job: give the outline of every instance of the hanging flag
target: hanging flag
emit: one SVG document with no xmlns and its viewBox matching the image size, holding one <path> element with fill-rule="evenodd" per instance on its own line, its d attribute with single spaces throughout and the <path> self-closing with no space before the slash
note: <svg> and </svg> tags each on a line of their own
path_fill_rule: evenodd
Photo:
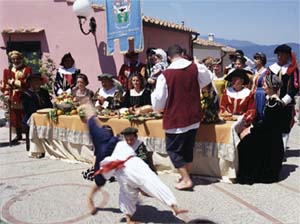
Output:
<svg viewBox="0 0 300 224">
<path fill-rule="evenodd" d="M 144 45 L 143 41 L 142 22 L 141 11 L 140 0 L 106 0 L 106 10 L 107 32 L 107 54 L 111 56 L 114 52 L 114 41 L 119 39 L 120 49 L 121 53 L 126 53 L 129 49 L 129 39 L 134 39 L 134 51 L 139 52 L 143 50 Z"/>
</svg>

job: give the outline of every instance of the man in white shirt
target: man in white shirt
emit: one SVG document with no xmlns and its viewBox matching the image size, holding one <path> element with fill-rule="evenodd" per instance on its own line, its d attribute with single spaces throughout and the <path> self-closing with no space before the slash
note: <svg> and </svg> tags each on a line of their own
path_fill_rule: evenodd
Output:
<svg viewBox="0 0 300 224">
<path fill-rule="evenodd" d="M 168 48 L 168 56 L 171 63 L 169 67 L 158 77 L 156 88 L 151 96 L 152 105 L 154 110 L 159 111 L 164 111 L 163 120 L 163 127 L 166 133 L 166 149 L 175 168 L 177 168 L 181 176 L 178 183 L 175 185 L 175 189 L 182 190 L 192 189 L 193 185 L 189 172 L 191 170 L 193 158 L 193 149 L 194 147 L 196 134 L 200 124 L 200 88 L 202 88 L 210 83 L 212 75 L 205 65 L 197 64 L 183 58 L 183 50 L 179 45 L 175 45 Z"/>
</svg>

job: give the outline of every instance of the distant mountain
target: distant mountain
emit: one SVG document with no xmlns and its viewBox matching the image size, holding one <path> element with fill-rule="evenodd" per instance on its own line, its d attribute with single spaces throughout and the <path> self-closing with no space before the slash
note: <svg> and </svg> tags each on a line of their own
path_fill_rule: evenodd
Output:
<svg viewBox="0 0 300 224">
<path fill-rule="evenodd" d="M 267 64 L 269 65 L 277 61 L 276 56 L 274 53 L 274 49 L 279 45 L 260 45 L 249 41 L 239 40 L 233 40 L 235 39 L 230 40 L 221 38 L 215 38 L 215 42 L 219 43 L 232 47 L 236 49 L 241 49 L 247 57 L 251 58 L 252 59 L 254 54 L 257 52 L 262 52 L 266 54 L 267 58 Z M 298 65 L 300 65 L 300 54 L 299 56 L 300 49 L 300 44 L 296 43 L 285 43 L 290 46 L 296 54 Z M 206 37 L 200 37 L 206 39 L 208 38 Z"/>
<path fill-rule="evenodd" d="M 220 38 L 215 38 L 215 42 L 217 42 L 223 44 L 227 46 L 233 47 L 234 45 L 234 48 L 238 48 L 238 49 L 242 47 L 256 45 L 255 43 L 249 41 L 239 40 L 229 39 L 231 40 Z M 207 37 L 204 37 L 204 39 L 207 39 Z"/>
<path fill-rule="evenodd" d="M 269 65 L 277 61 L 277 57 L 274 53 L 274 49 L 279 45 L 261 45 L 253 44 L 255 45 L 243 46 L 244 47 L 230 46 L 232 47 L 243 50 L 244 54 L 250 58 L 252 59 L 254 54 L 257 52 L 262 52 L 266 54 L 267 58 L 267 64 Z M 300 61 L 299 54 L 300 44 L 294 43 L 285 43 L 288 45 L 292 48 L 296 55 L 297 60 L 298 64 Z"/>
</svg>

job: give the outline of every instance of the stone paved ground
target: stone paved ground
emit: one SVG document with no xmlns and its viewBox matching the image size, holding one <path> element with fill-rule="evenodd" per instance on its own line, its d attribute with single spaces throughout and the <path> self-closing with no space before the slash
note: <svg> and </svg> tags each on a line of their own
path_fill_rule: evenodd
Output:
<svg viewBox="0 0 300 224">
<path fill-rule="evenodd" d="M 7 127 L 1 127 L 0 132 L 0 186 L 0 195 L 1 223 L 24 224 L 63 224 L 80 223 L 84 224 L 101 223 L 125 223 L 123 217 L 118 208 L 118 183 L 107 184 L 97 196 L 96 203 L 100 208 L 96 216 L 89 215 L 85 201 L 86 195 L 93 183 L 82 179 L 81 171 L 86 169 L 89 165 L 80 163 L 69 163 L 58 160 L 52 160 L 47 158 L 39 159 L 28 158 L 25 149 L 25 144 L 9 147 L 2 143 L 7 141 L 8 131 Z M 250 186 L 245 185 L 221 183 L 199 177 L 195 179 L 196 185 L 193 192 L 180 192 L 173 189 L 173 184 L 176 178 L 175 174 L 159 174 L 160 178 L 170 187 L 176 196 L 179 204 L 188 209 L 189 213 L 180 217 L 186 221 L 194 219 L 203 219 L 222 224 L 244 223 L 263 224 L 273 223 L 296 224 L 300 223 L 300 174 L 299 169 L 300 159 L 300 126 L 295 126 L 292 131 L 287 154 L 287 159 L 283 166 L 280 183 L 270 184 L 257 184 Z M 174 217 L 168 207 L 151 198 L 141 197 L 139 207 L 134 217 L 142 223 L 183 223 L 180 219 Z"/>
</svg>

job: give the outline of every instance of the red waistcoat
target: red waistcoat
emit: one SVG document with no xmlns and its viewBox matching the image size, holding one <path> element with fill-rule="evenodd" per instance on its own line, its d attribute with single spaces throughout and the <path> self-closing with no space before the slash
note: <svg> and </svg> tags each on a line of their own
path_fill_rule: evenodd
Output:
<svg viewBox="0 0 300 224">
<path fill-rule="evenodd" d="M 188 126 L 198 122 L 200 122 L 200 88 L 198 82 L 198 70 L 196 65 L 193 63 L 187 67 L 183 69 L 168 69 L 163 72 L 164 77 L 165 77 L 168 89 L 168 98 L 166 102 L 163 119 L 163 128 L 166 129 L 180 128 Z"/>
</svg>

